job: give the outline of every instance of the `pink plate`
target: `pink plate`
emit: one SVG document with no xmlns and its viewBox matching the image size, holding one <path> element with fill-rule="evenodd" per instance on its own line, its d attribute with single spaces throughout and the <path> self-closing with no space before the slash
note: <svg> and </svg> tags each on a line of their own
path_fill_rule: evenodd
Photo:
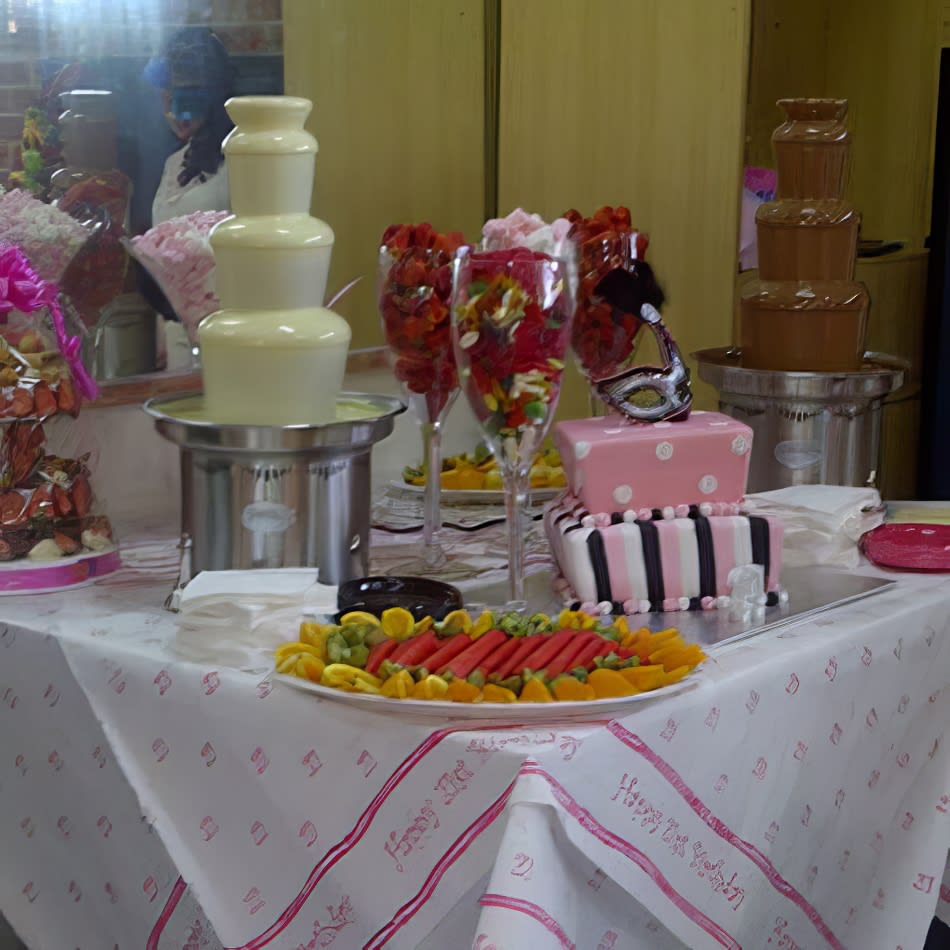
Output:
<svg viewBox="0 0 950 950">
<path fill-rule="evenodd" d="M 869 560 L 880 567 L 912 571 L 950 572 L 950 525 L 905 523 L 901 524 L 884 524 L 865 534 L 861 541 L 862 551 Z"/>
</svg>

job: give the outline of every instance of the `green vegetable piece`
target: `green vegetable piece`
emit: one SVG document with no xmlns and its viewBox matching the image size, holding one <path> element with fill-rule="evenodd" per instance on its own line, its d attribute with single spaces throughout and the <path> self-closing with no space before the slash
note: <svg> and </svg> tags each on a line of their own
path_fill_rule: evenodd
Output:
<svg viewBox="0 0 950 950">
<path fill-rule="evenodd" d="M 344 637 L 341 633 L 332 633 L 327 640 L 327 653 L 328 657 L 332 663 L 346 662 L 350 654 L 350 649 Z"/>
<path fill-rule="evenodd" d="M 595 664 L 597 668 L 617 669 L 617 664 L 622 660 L 617 653 L 612 652 L 605 656 L 595 658 Z"/>
<path fill-rule="evenodd" d="M 351 647 L 359 644 L 363 644 L 366 634 L 372 629 L 370 626 L 361 624 L 346 625 L 342 630 L 342 635 L 347 645 Z"/>
<path fill-rule="evenodd" d="M 477 669 L 466 678 L 468 683 L 480 689 L 485 686 L 485 676 Z"/>
<path fill-rule="evenodd" d="M 585 667 L 578 666 L 569 671 L 569 675 L 570 675 L 582 682 L 587 682 L 588 672 Z"/>
<path fill-rule="evenodd" d="M 547 407 L 545 403 L 539 400 L 527 403 L 523 408 L 524 415 L 531 419 L 544 419 L 547 412 Z"/>
<path fill-rule="evenodd" d="M 520 675 L 513 675 L 505 679 L 498 681 L 497 685 L 501 687 L 506 688 L 519 695 L 522 687 L 522 679 Z"/>
<path fill-rule="evenodd" d="M 350 665 L 355 666 L 360 668 L 364 668 L 369 656 L 369 649 L 366 645 L 361 643 L 350 647 L 349 654 L 350 652 L 349 661 Z"/>
<path fill-rule="evenodd" d="M 387 679 L 404 668 L 403 666 L 386 659 L 381 663 L 377 672 L 377 676 L 383 680 Z"/>
</svg>

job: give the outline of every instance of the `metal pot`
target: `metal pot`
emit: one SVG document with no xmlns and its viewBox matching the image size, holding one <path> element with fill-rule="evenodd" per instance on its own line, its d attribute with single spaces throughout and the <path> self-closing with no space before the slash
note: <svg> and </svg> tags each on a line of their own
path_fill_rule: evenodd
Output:
<svg viewBox="0 0 950 950">
<path fill-rule="evenodd" d="M 876 353 L 867 353 L 861 370 L 847 373 L 791 372 L 748 369 L 742 366 L 740 351 L 727 348 L 706 349 L 693 354 L 699 365 L 699 377 L 719 390 L 720 410 L 752 427 L 754 434 L 747 491 L 756 492 L 803 484 L 828 484 L 858 486 L 874 484 L 879 466 L 882 404 L 885 396 L 901 387 L 910 364 L 900 358 Z"/>
<path fill-rule="evenodd" d="M 104 308 L 95 329 L 93 344 L 94 374 L 97 379 L 108 380 L 144 374 L 155 371 L 157 363 L 157 316 L 139 294 L 125 294 L 116 298 L 108 307 Z"/>
<path fill-rule="evenodd" d="M 149 400 L 144 409 L 154 418 L 158 433 L 181 447 L 182 535 L 181 585 L 203 570 L 297 567 L 318 567 L 322 583 L 335 584 L 368 574 L 370 519 L 370 466 L 372 446 L 392 433 L 395 417 L 406 409 L 395 397 L 341 392 L 337 405 L 358 403 L 372 414 L 366 417 L 317 425 L 271 426 L 220 425 L 203 419 L 201 394 Z"/>
</svg>

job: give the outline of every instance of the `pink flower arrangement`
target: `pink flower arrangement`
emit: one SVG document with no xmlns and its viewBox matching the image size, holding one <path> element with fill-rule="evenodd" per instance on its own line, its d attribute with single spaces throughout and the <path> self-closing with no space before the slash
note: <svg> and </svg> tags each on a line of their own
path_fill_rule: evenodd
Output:
<svg viewBox="0 0 950 950">
<path fill-rule="evenodd" d="M 24 190 L 14 190 L 6 193 L 0 193 L 0 242 L 21 248 L 41 278 L 58 283 L 69 265 L 91 235 L 82 225 L 57 207 L 43 203 Z"/>
<path fill-rule="evenodd" d="M 228 216 L 226 211 L 201 211 L 164 222 L 126 244 L 130 252 L 155 279 L 183 324 L 192 343 L 197 342 L 197 328 L 202 319 L 219 308 L 220 304 L 215 292 L 215 261 L 209 239 L 210 232 L 215 225 Z"/>
</svg>

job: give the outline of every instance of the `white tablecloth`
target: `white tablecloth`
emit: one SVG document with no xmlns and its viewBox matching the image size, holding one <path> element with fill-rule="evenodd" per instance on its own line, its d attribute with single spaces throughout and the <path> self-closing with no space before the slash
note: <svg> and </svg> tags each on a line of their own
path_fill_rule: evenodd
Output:
<svg viewBox="0 0 950 950">
<path fill-rule="evenodd" d="M 174 654 L 175 620 L 159 608 L 174 573 L 170 544 L 127 548 L 131 569 L 94 587 L 65 594 L 0 599 L 0 909 L 33 948 L 240 948 L 394 947 L 457 948 L 796 947 L 919 948 L 937 906 L 950 840 L 950 758 L 943 735 L 950 705 L 950 579 L 905 576 L 894 591 L 722 650 L 684 693 L 634 705 L 615 721 L 521 726 L 392 718 L 304 695 L 260 675 L 180 661 Z"/>
</svg>

